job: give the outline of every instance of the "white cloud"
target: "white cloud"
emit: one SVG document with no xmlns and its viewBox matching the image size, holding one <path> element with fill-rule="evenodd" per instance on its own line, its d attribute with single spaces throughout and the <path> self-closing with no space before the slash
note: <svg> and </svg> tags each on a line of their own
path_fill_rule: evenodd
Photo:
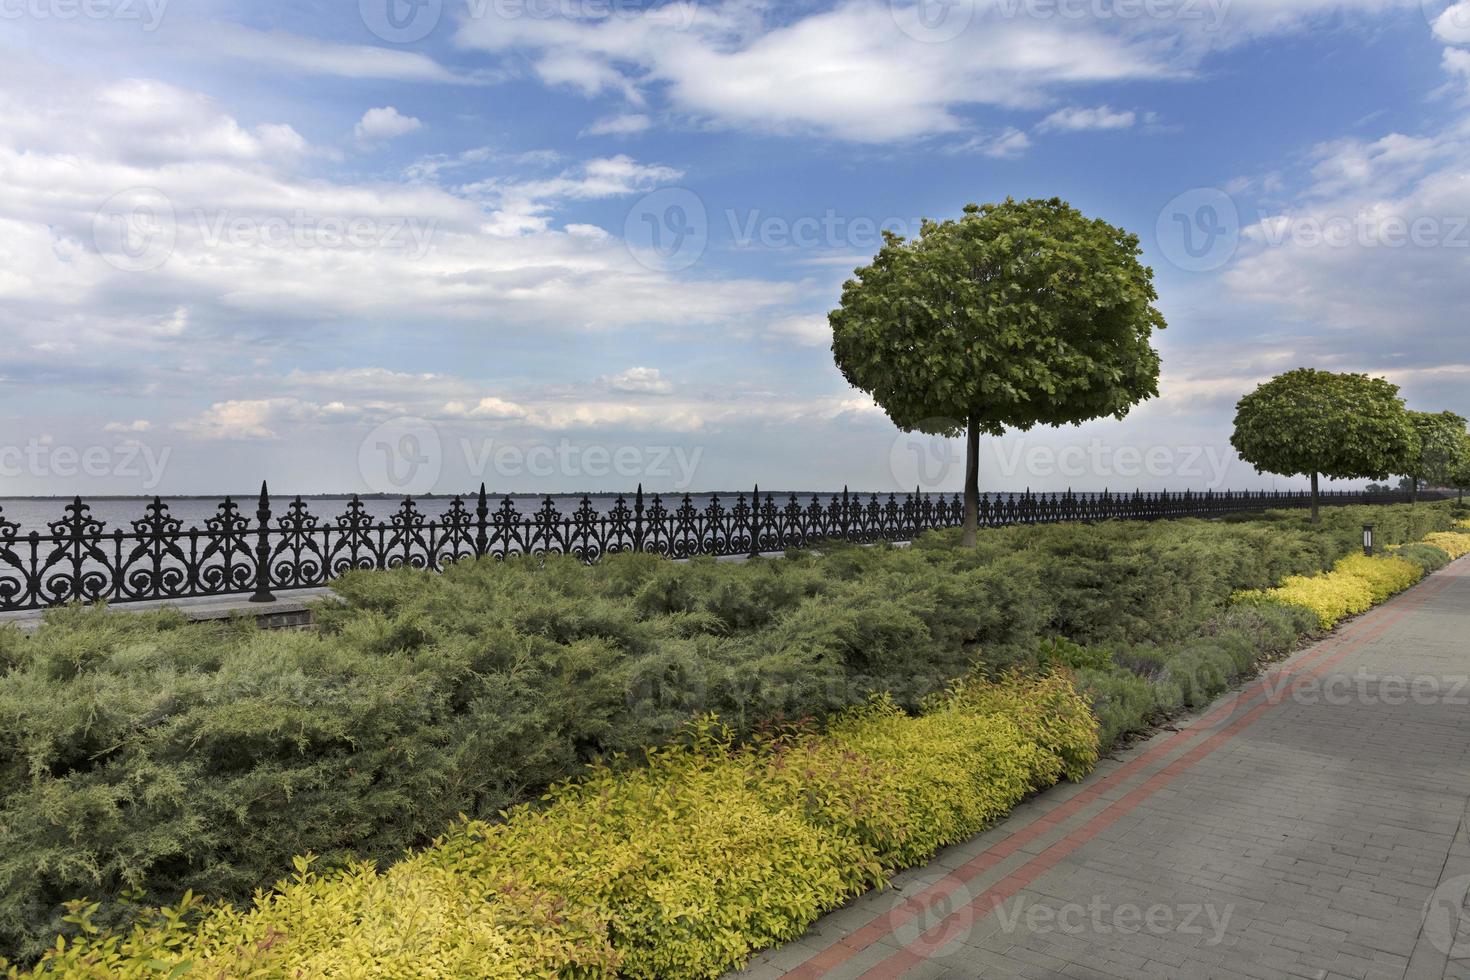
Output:
<svg viewBox="0 0 1470 980">
<path fill-rule="evenodd" d="M 393 105 L 368 109 L 356 125 L 354 131 L 355 138 L 362 143 L 373 143 L 385 141 L 419 130 L 423 127 L 423 122 L 415 117 L 402 115 Z"/>
<path fill-rule="evenodd" d="M 148 79 L 98 85 L 33 63 L 1 65 L 0 98 L 0 325 L 13 349 L 61 365 L 64 345 L 95 351 L 170 346 L 169 358 L 132 359 L 128 371 L 156 375 L 146 363 L 204 363 L 239 346 L 230 325 L 253 324 L 250 342 L 340 323 L 395 324 L 417 331 L 425 322 L 478 324 L 485 331 L 539 329 L 571 331 L 720 324 L 780 307 L 802 292 L 803 284 L 712 276 L 697 268 L 676 276 L 641 266 L 617 236 L 579 221 L 554 231 L 557 210 L 568 202 L 634 195 L 678 178 L 679 170 L 619 155 L 570 164 L 551 177 L 536 175 L 548 163 L 545 155 L 498 158 L 470 150 L 455 165 L 495 168 L 499 175 L 457 188 L 320 176 L 282 148 L 306 146 L 294 130 L 276 123 L 246 127 L 204 96 Z M 159 246 L 158 264 L 142 273 L 129 270 L 119 237 L 141 231 Z M 129 207 L 141 189 L 162 208 L 141 224 L 131 211 L 98 213 L 122 191 Z"/>
<path fill-rule="evenodd" d="M 632 393 L 667 394 L 673 390 L 673 386 L 667 379 L 663 378 L 658 368 L 634 367 L 617 374 L 602 379 L 613 390 Z"/>
<path fill-rule="evenodd" d="M 1446 71 L 1460 80 L 1470 89 L 1470 49 L 1447 48 L 1443 54 L 1443 66 Z"/>
<path fill-rule="evenodd" d="M 152 428 L 152 423 L 147 420 L 136 420 L 132 422 L 108 422 L 104 427 L 104 432 L 121 434 L 126 433 L 132 434 L 149 432 Z"/>
<path fill-rule="evenodd" d="M 771 337 L 808 347 L 821 347 L 830 346 L 832 339 L 831 328 L 826 316 L 818 314 L 780 318 L 770 324 L 766 332 Z"/>
<path fill-rule="evenodd" d="M 980 148 L 982 153 L 986 156 L 998 159 L 1011 159 L 1024 153 L 1032 145 L 1028 134 L 1011 127 L 995 138 L 983 142 Z"/>
<path fill-rule="evenodd" d="M 487 228 L 494 234 L 511 235 L 543 231 L 550 227 L 550 215 L 558 205 L 568 201 L 607 199 L 645 192 L 681 179 L 683 172 L 666 166 L 641 164 L 625 154 L 611 157 L 593 159 L 548 178 L 527 180 L 499 178 L 477 182 L 461 188 L 463 193 L 482 199 L 496 209 Z"/>
<path fill-rule="evenodd" d="M 321 405 L 292 398 L 272 398 L 223 401 L 216 403 L 198 417 L 174 424 L 176 430 L 207 440 L 265 440 L 281 438 L 278 431 L 283 424 L 318 420 L 331 414 L 345 414 L 347 410 L 342 404 Z"/>
<path fill-rule="evenodd" d="M 1413 137 L 1393 134 L 1374 141 L 1339 141 L 1322 148 L 1311 174 L 1315 180 L 1291 208 L 1272 211 L 1244 228 L 1242 253 L 1222 276 L 1236 298 L 1268 305 L 1332 338 L 1327 347 L 1355 355 L 1376 354 L 1379 364 L 1432 362 L 1442 357 L 1447 347 L 1463 343 L 1462 312 L 1470 298 L 1470 146 L 1453 136 Z"/>
<path fill-rule="evenodd" d="M 586 131 L 589 135 L 603 135 L 626 136 L 634 135 L 647 131 L 653 123 L 648 115 L 633 113 L 626 113 L 600 119 L 594 122 Z"/>
<path fill-rule="evenodd" d="M 1068 107 L 1055 111 L 1042 120 L 1038 127 L 1041 131 L 1077 131 L 1122 129 L 1131 128 L 1137 120 L 1137 114 L 1133 111 L 1116 111 L 1104 105 L 1092 108 Z"/>
<path fill-rule="evenodd" d="M 1470 44 L 1470 0 L 1459 0 L 1442 11 L 1433 21 L 1433 29 L 1436 36 L 1446 44 Z"/>
<path fill-rule="evenodd" d="M 693 20 L 683 23 L 664 7 L 636 16 L 595 19 L 471 19 L 462 24 L 459 43 L 496 54 L 528 54 L 544 82 L 570 86 L 590 97 L 613 91 L 637 105 L 657 89 L 682 112 L 739 128 L 807 131 L 862 142 L 884 142 L 963 129 L 959 109 L 974 105 L 1015 107 L 1039 104 L 1050 89 L 1090 83 L 1166 77 L 1179 73 L 1166 44 L 1060 19 L 1016 19 L 989 21 L 945 44 L 926 43 L 900 30 L 887 4 L 853 0 L 782 23 L 766 24 L 761 7 L 742 0 L 726 0 L 685 11 Z"/>
</svg>

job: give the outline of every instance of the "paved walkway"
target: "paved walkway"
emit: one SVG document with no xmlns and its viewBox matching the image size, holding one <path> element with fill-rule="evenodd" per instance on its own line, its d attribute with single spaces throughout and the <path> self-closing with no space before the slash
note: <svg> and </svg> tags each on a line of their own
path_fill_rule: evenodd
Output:
<svg viewBox="0 0 1470 980">
<path fill-rule="evenodd" d="M 815 978 L 1136 977 L 1470 978 L 1470 838 L 1470 564 L 1467 558 L 1358 620 L 1197 716 L 1100 764 L 1086 781 L 1045 792 L 979 838 L 943 851 L 931 865 L 898 875 L 895 888 L 868 895 L 821 919 L 801 940 L 757 957 L 741 979 Z"/>
</svg>

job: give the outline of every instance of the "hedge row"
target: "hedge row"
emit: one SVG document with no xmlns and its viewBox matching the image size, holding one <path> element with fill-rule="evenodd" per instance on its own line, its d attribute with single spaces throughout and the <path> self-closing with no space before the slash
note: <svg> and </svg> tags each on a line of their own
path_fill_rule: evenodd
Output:
<svg viewBox="0 0 1470 980">
<path fill-rule="evenodd" d="M 1229 608 L 1231 595 L 1323 570 L 1357 548 L 1362 521 L 1374 519 L 1384 542 L 1409 542 L 1453 526 L 1448 506 L 1330 509 L 1319 526 L 1292 512 L 1238 520 L 1023 527 L 988 531 L 973 552 L 956 548 L 957 534 L 929 535 L 910 549 L 835 547 L 773 561 L 672 563 L 644 555 L 612 556 L 592 569 L 569 559 L 463 564 L 442 575 L 406 571 L 351 575 L 339 585 L 343 605 L 323 608 L 321 630 L 301 633 L 191 625 L 174 615 L 124 616 L 80 609 L 57 612 L 33 638 L 0 629 L 0 955 L 31 960 L 75 927 L 63 920 L 65 901 L 85 896 L 103 904 L 93 919 L 104 927 L 125 923 L 142 909 L 176 903 L 183 893 L 242 901 L 290 871 L 293 855 L 315 853 L 324 872 L 365 859 L 385 863 L 429 842 L 461 813 L 482 821 L 600 763 L 670 741 L 694 717 L 715 713 L 740 741 L 775 723 L 827 719 L 882 693 L 909 712 L 968 672 L 1031 666 L 1060 640 L 1096 652 L 1089 681 L 1110 737 L 1147 720 L 1121 708 L 1158 688 L 1151 712 L 1203 697 L 1256 646 L 1292 632 L 1291 613 L 1259 613 L 1257 622 Z"/>
<path fill-rule="evenodd" d="M 369 864 L 318 876 L 302 858 L 293 878 L 243 912 L 227 905 L 206 911 L 196 924 L 175 908 L 123 934 L 94 931 L 94 906 L 76 905 L 71 916 L 84 935 L 45 954 L 35 973 L 76 977 L 229 976 L 402 976 L 710 978 L 741 965 L 751 952 L 800 935 L 817 916 L 992 823 L 1032 791 L 1087 773 L 1098 756 L 1095 722 L 1065 675 L 964 682 L 911 718 L 885 698 L 838 718 L 825 734 L 788 733 L 737 744 L 730 732 L 707 722 L 690 742 L 653 751 L 646 766 L 629 770 L 594 769 L 585 780 L 555 788 L 540 807 L 520 806 L 499 823 L 466 822 L 432 847 L 379 873 Z"/>
</svg>

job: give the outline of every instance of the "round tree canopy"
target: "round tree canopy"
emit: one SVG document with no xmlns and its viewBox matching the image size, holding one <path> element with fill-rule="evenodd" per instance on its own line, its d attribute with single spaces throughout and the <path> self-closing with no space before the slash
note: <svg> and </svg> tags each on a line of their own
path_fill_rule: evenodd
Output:
<svg viewBox="0 0 1470 980">
<path fill-rule="evenodd" d="M 926 221 L 913 241 L 890 234 L 875 259 L 844 285 L 840 307 L 830 314 L 835 361 L 850 384 L 869 393 L 901 429 L 948 436 L 963 433 L 972 422 L 983 433 L 1078 422 L 1104 416 L 1122 417 L 1137 403 L 1156 394 L 1160 358 L 1149 342 L 1153 330 L 1166 327 L 1162 315 L 1151 305 L 1157 298 L 1150 269 L 1140 263 L 1138 238 L 1100 220 L 1090 219 L 1056 198 L 967 206 L 960 220 Z"/>
<path fill-rule="evenodd" d="M 1341 374 L 1304 368 L 1291 371 L 1263 384 L 1239 401 L 1231 443 L 1240 455 L 1259 471 L 1287 475 L 1320 475 L 1340 479 L 1385 479 L 1392 473 L 1404 473 L 1404 465 L 1417 451 L 1417 437 L 1396 385 L 1361 374 Z"/>
</svg>

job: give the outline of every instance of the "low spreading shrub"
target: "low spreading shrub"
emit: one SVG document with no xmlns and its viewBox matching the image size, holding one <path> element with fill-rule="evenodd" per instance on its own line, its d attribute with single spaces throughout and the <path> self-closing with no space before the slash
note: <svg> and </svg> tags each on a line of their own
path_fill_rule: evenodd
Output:
<svg viewBox="0 0 1470 980">
<path fill-rule="evenodd" d="M 1241 594 L 1239 600 L 1247 603 L 1276 602 L 1303 607 L 1315 613 L 1321 629 L 1330 629 L 1349 616 L 1360 613 L 1413 585 L 1423 577 L 1425 570 L 1421 565 L 1394 555 L 1377 557 L 1355 554 L 1339 560 L 1331 572 L 1322 575 L 1289 577 L 1279 587 L 1262 592 Z"/>
<path fill-rule="evenodd" d="M 1451 562 L 1451 556 L 1444 549 L 1428 544 L 1419 543 L 1401 546 L 1393 552 L 1397 557 L 1416 564 L 1427 574 L 1440 570 Z"/>
<path fill-rule="evenodd" d="M 34 973 L 75 977 L 228 976 L 403 976 L 712 978 L 742 964 L 752 951 L 798 936 L 819 914 L 886 880 L 896 868 L 925 860 L 940 846 L 971 837 L 1036 789 L 1085 774 L 1097 758 L 1096 724 L 1064 675 L 1033 679 L 971 680 L 932 700 L 924 716 L 908 717 L 886 698 L 837 719 L 826 734 L 786 734 L 737 745 L 729 731 L 705 723 L 688 742 L 651 752 L 646 766 L 626 770 L 598 767 L 584 780 L 556 787 L 539 806 L 518 806 L 500 823 L 465 822 L 433 846 L 381 872 L 362 864 L 319 876 L 300 858 L 295 876 L 245 910 L 225 906 L 209 909 L 195 922 L 173 908 L 122 934 L 96 929 L 93 906 L 75 905 L 71 917 L 83 934 L 46 952 Z"/>
</svg>

